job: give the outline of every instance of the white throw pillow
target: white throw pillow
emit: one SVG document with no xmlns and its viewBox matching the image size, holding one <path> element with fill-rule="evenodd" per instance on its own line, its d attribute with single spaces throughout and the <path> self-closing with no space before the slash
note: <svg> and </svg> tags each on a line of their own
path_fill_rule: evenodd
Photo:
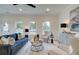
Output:
<svg viewBox="0 0 79 59">
<path fill-rule="evenodd" d="M 15 39 L 11 37 L 8 37 L 8 44 L 13 45 L 14 45 L 15 41 Z"/>
<path fill-rule="evenodd" d="M 1 38 L 3 44 L 8 44 L 8 39 L 4 37 Z"/>
</svg>

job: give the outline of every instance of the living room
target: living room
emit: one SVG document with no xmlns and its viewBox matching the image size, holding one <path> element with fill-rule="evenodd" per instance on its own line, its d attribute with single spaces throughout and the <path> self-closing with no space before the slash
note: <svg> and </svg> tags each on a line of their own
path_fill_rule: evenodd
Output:
<svg viewBox="0 0 79 59">
<path fill-rule="evenodd" d="M 1 43 L 0 43 L 1 45 L 0 50 L 1 48 L 0 54 L 3 55 L 31 55 L 59 55 L 69 55 L 73 54 L 72 52 L 72 48 L 70 44 L 69 39 L 72 36 L 68 36 L 71 34 L 74 35 L 75 33 L 76 32 L 71 32 L 69 31 L 70 27 L 63 28 L 61 24 L 69 25 L 70 19 L 70 11 L 71 11 L 79 6 L 79 5 L 75 5 L 71 4 L 73 5 L 63 4 L 64 5 L 60 4 L 34 4 L 34 6 L 32 3 L 30 7 L 28 4 L 3 4 L 1 5 L 0 6 L 0 12 L 1 10 L 0 15 L 0 34 L 1 38 L 0 39 L 5 42 Z M 43 44 L 40 44 L 42 46 L 37 46 L 38 44 L 36 46 L 34 45 L 32 45 L 37 43 L 35 43 L 33 42 L 35 38 L 37 39 L 39 39 L 35 41 L 39 43 L 38 41 L 40 39 L 42 43 Z M 19 41 L 18 42 L 17 38 L 18 35 L 18 39 L 24 39 Z M 61 34 L 61 32 L 65 32 L 67 34 Z M 53 36 L 52 38 L 49 36 Z M 13 40 L 15 37 L 15 41 Z M 10 43 L 10 39 L 12 39 L 11 41 Z M 15 34 L 18 33 L 19 35 Z M 8 47 L 8 52 L 7 50 Z M 17 52 L 16 54 L 14 53 Z M 9 40 L 9 44 L 8 42 Z M 31 47 L 33 46 L 33 48 Z M 59 51 L 61 52 L 58 52 Z"/>
</svg>

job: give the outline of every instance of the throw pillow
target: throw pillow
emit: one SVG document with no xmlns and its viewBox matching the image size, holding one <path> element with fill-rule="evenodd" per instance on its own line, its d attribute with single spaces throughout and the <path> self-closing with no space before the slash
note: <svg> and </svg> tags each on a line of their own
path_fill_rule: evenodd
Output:
<svg viewBox="0 0 79 59">
<path fill-rule="evenodd" d="M 15 39 L 11 37 L 8 37 L 8 44 L 13 45 L 14 45 L 15 41 Z"/>
<path fill-rule="evenodd" d="M 3 44 L 8 44 L 8 39 L 4 37 L 1 38 Z"/>
</svg>

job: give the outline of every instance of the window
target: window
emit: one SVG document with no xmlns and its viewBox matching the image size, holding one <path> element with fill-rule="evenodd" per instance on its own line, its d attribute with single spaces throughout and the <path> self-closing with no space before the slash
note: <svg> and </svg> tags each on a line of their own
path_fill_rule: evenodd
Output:
<svg viewBox="0 0 79 59">
<path fill-rule="evenodd" d="M 17 22 L 16 25 L 16 29 L 23 29 L 23 22 Z"/>
<path fill-rule="evenodd" d="M 3 28 L 4 33 L 6 31 L 7 33 L 9 29 L 8 28 L 8 24 L 9 23 L 5 22 Z"/>
<path fill-rule="evenodd" d="M 30 27 L 29 31 L 32 32 L 36 32 L 36 23 L 37 22 L 34 21 L 30 22 Z"/>
<path fill-rule="evenodd" d="M 43 23 L 43 33 L 50 32 L 51 28 L 50 27 L 50 22 L 48 21 L 44 22 Z"/>
<path fill-rule="evenodd" d="M 9 26 L 7 22 L 6 21 L 3 25 L 3 30 L 2 35 L 6 35 L 10 32 L 8 32 L 9 30 Z"/>
<path fill-rule="evenodd" d="M 19 21 L 21 22 L 16 22 L 16 32 L 19 33 L 23 33 L 23 22 Z"/>
</svg>

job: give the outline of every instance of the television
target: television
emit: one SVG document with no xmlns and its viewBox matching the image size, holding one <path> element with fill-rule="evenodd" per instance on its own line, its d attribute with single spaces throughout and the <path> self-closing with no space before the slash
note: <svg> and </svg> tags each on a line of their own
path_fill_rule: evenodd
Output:
<svg viewBox="0 0 79 59">
<path fill-rule="evenodd" d="M 72 31 L 79 32 L 79 24 L 72 24 L 70 30 Z"/>
<path fill-rule="evenodd" d="M 29 32 L 29 29 L 25 29 L 25 32 Z"/>
<path fill-rule="evenodd" d="M 66 28 L 67 26 L 67 24 L 63 23 L 61 24 L 61 28 Z"/>
</svg>

